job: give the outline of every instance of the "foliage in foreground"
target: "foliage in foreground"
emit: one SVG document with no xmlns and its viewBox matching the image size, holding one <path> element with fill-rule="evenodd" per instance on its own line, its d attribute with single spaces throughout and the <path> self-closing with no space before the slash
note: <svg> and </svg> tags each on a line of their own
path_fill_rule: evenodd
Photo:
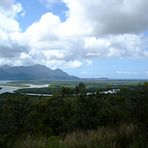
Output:
<svg viewBox="0 0 148 148">
<path fill-rule="evenodd" d="M 75 95 L 71 96 L 65 92 L 70 89 L 63 89 L 63 92 L 57 96 L 44 98 L 41 97 L 35 98 L 24 95 L 14 94 L 5 94 L 1 95 L 0 106 L 0 147 L 5 148 L 23 148 L 25 147 L 32 148 L 84 148 L 82 147 L 91 148 L 129 148 L 145 148 L 148 144 L 148 84 L 146 83 L 142 86 L 121 89 L 121 91 L 115 94 L 102 94 L 98 92 L 95 94 L 86 95 L 86 89 L 85 85 L 81 83 L 75 90 Z"/>
<path fill-rule="evenodd" d="M 44 137 L 37 138 L 29 136 L 18 139 L 15 144 L 16 148 L 146 148 L 147 146 L 146 137 L 144 137 L 144 135 L 139 134 L 139 132 L 137 128 L 133 125 L 132 124 L 130 125 L 122 125 L 118 127 L 115 128 L 111 127 L 103 127 L 96 130 L 86 131 L 78 131 L 67 135 L 64 139 L 57 137 L 51 136 L 53 137 L 48 138 Z"/>
</svg>

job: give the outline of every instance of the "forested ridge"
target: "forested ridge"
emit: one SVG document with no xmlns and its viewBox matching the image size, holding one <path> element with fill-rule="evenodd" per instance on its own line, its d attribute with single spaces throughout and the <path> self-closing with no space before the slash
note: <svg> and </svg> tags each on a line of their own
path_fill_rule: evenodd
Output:
<svg viewBox="0 0 148 148">
<path fill-rule="evenodd" d="M 3 148 L 84 148 L 82 147 L 89 148 L 144 148 L 148 147 L 148 84 L 146 81 L 143 85 L 139 85 L 136 87 L 121 88 L 119 92 L 112 94 L 104 94 L 99 91 L 88 95 L 87 93 L 85 84 L 81 83 L 73 89 L 63 87 L 60 92 L 51 97 L 35 96 L 29 96 L 16 93 L 13 94 L 7 93 L 0 95 L 0 147 Z"/>
</svg>

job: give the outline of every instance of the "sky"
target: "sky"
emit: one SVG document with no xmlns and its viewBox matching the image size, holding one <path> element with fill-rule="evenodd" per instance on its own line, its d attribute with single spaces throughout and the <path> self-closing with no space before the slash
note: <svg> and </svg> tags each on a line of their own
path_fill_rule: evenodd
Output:
<svg viewBox="0 0 148 148">
<path fill-rule="evenodd" d="M 69 0 L 0 0 L 0 66 L 5 64 L 13 66 L 41 64 L 53 69 L 59 68 L 70 74 L 80 77 L 87 78 L 100 78 L 104 77 L 118 79 L 148 79 L 148 8 L 148 0 Z"/>
</svg>

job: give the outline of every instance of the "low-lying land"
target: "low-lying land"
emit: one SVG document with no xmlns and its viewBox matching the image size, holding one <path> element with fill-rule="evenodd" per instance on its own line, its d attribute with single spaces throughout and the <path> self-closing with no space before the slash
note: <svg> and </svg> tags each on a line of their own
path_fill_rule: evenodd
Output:
<svg viewBox="0 0 148 148">
<path fill-rule="evenodd" d="M 68 81 L 13 81 L 8 84 L 17 85 L 24 85 L 29 83 L 30 84 L 41 85 L 45 84 L 49 84 L 49 87 L 43 88 L 26 88 L 20 89 L 14 92 L 21 93 L 26 93 L 43 94 L 51 94 L 60 93 L 62 87 L 67 87 L 73 90 L 71 91 L 74 92 L 75 87 L 81 82 L 85 83 L 87 91 L 88 92 L 94 92 L 104 90 L 113 89 L 117 89 L 127 87 L 136 87 L 137 85 L 141 85 L 147 80 L 119 80 L 101 79 L 80 79 L 82 80 Z"/>
</svg>

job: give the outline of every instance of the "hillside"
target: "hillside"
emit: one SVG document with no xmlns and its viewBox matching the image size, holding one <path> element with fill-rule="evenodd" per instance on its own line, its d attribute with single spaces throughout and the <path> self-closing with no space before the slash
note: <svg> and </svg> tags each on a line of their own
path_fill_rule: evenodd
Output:
<svg viewBox="0 0 148 148">
<path fill-rule="evenodd" d="M 57 69 L 53 70 L 43 65 L 36 64 L 38 65 L 26 66 L 16 66 L 12 67 L 7 65 L 4 65 L 0 67 L 0 80 L 72 80 L 79 79 L 79 78 L 68 74 L 60 69 Z"/>
</svg>

